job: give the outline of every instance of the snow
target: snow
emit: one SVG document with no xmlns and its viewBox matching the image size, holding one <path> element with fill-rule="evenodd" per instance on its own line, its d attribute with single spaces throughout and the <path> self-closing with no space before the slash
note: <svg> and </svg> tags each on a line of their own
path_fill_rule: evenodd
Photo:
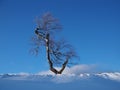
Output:
<svg viewBox="0 0 120 90">
<path fill-rule="evenodd" d="M 13 74 L 7 73 L 9 74 L 1 74 L 0 77 L 0 90 L 120 90 L 120 72 L 113 72 L 93 73 L 78 73 L 80 74 L 72 73 L 65 73 L 61 75 L 58 75 L 52 74 L 49 70 L 47 74 L 47 72 L 45 73 L 43 72 L 35 74 L 23 73 Z"/>
<path fill-rule="evenodd" d="M 120 81 L 120 73 L 118 72 L 114 72 L 116 73 L 106 73 L 96 74 L 99 76 L 104 77 L 104 78 L 113 80 Z"/>
<path fill-rule="evenodd" d="M 35 74 L 23 73 L 25 72 L 18 73 L 14 73 L 0 74 L 0 90 L 120 90 L 120 72 L 101 72 L 103 73 L 94 72 L 96 68 L 96 65 L 76 65 L 76 66 L 69 68 L 67 66 L 62 75 L 56 75 L 50 71 L 43 71 Z M 60 68 L 55 68 L 58 69 Z"/>
</svg>

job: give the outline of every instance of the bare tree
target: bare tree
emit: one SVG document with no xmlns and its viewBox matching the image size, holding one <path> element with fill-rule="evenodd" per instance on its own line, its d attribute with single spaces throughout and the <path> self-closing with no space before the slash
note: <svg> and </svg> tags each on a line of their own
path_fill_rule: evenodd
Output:
<svg viewBox="0 0 120 90">
<path fill-rule="evenodd" d="M 48 61 L 50 69 L 50 70 L 56 74 L 61 74 L 64 70 L 66 66 L 69 62 L 69 61 L 72 57 L 76 56 L 76 54 L 74 50 L 71 45 L 70 45 L 63 40 L 58 41 L 52 38 L 54 32 L 58 30 L 62 29 L 61 25 L 60 25 L 58 20 L 51 15 L 51 13 L 46 13 L 44 14 L 43 14 L 41 18 L 37 19 L 37 26 L 35 30 L 35 34 L 36 36 L 32 38 L 33 41 L 35 46 L 37 46 L 34 49 L 35 53 L 38 53 L 39 52 L 39 48 L 42 46 L 45 46 L 46 48 L 46 57 Z M 54 65 L 55 65 L 57 64 L 61 65 L 61 69 L 59 70 L 58 71 L 55 67 L 54 69 Z"/>
</svg>

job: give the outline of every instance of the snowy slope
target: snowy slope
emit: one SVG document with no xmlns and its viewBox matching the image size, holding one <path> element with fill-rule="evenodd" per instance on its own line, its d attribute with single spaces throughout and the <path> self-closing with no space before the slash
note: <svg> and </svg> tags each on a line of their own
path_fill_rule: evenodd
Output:
<svg viewBox="0 0 120 90">
<path fill-rule="evenodd" d="M 71 74 L 56 75 L 52 74 L 40 74 L 42 73 L 36 74 L 4 74 L 0 75 L 0 90 L 120 90 L 120 74 L 119 72 L 115 72 L 111 73 L 103 72 L 105 73 L 89 73 Z"/>
</svg>

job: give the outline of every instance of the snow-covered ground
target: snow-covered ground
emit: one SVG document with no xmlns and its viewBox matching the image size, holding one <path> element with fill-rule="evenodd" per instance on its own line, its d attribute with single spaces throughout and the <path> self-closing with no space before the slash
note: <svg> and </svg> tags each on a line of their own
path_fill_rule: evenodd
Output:
<svg viewBox="0 0 120 90">
<path fill-rule="evenodd" d="M 0 74 L 0 90 L 120 90 L 120 72 L 100 72 L 102 73 L 95 72 L 96 68 L 96 65 L 76 65 L 70 68 L 66 67 L 66 68 L 62 75 L 56 75 L 49 71 L 45 71 L 34 74 L 24 73 L 16 73 Z M 55 68 L 58 69 L 60 68 Z"/>
<path fill-rule="evenodd" d="M 81 73 L 77 74 L 69 73 L 65 73 L 61 75 L 56 75 L 49 73 L 45 72 L 47 73 L 40 72 L 42 73 L 34 74 L 21 73 L 19 74 L 1 74 L 0 77 L 0 90 L 120 90 L 120 72 L 112 72 L 106 73 L 108 72 L 100 73 Z"/>
</svg>

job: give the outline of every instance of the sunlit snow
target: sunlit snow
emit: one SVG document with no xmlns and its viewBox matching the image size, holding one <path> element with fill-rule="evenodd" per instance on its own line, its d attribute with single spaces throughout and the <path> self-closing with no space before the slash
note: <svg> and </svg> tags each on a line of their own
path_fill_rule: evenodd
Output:
<svg viewBox="0 0 120 90">
<path fill-rule="evenodd" d="M 109 72 L 95 73 L 89 72 L 89 69 L 84 69 L 86 66 L 86 68 L 89 67 L 84 65 L 82 66 L 76 66 L 71 68 L 67 68 L 62 75 L 56 75 L 49 71 L 45 71 L 34 74 L 24 73 L 16 73 L 0 74 L 0 90 L 120 90 L 120 72 Z M 93 66 L 89 66 L 92 67 L 93 69 Z"/>
</svg>

